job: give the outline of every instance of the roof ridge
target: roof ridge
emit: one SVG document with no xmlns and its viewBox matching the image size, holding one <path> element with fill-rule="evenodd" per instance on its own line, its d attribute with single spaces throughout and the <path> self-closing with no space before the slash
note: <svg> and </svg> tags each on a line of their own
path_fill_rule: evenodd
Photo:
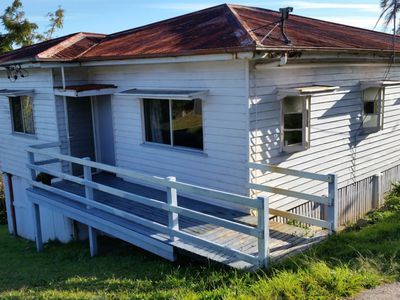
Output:
<svg viewBox="0 0 400 300">
<path fill-rule="evenodd" d="M 171 18 L 158 21 L 152 23 L 129 29 L 117 32 L 107 35 L 106 39 L 107 38 L 110 38 L 117 37 L 120 35 L 128 34 L 131 33 L 148 28 L 148 27 L 167 22 L 171 22 L 171 21 L 179 19 L 186 16 L 195 15 L 211 10 L 227 6 L 227 4 L 223 3 L 225 4 L 222 4 L 206 8 L 196 11 L 188 13 L 174 17 Z"/>
<path fill-rule="evenodd" d="M 229 4 L 225 4 L 228 8 L 229 10 L 235 18 L 237 22 L 243 29 L 253 42 L 255 46 L 260 45 L 262 45 L 257 37 L 251 30 L 239 15 L 234 9 L 234 8 L 232 7 L 236 5 Z"/>
<path fill-rule="evenodd" d="M 57 44 L 39 53 L 34 57 L 37 59 L 44 58 L 48 58 L 48 56 L 54 55 L 60 52 L 83 39 L 86 35 L 81 32 L 78 32 Z"/>
<path fill-rule="evenodd" d="M 28 49 L 36 48 L 47 43 L 54 42 L 58 40 L 67 39 L 77 34 L 78 33 L 74 33 L 59 37 L 49 40 L 44 41 L 30 45 L 21 47 L 20 48 L 11 50 L 0 55 L 0 57 L 8 55 L 12 53 L 16 53 L 24 51 Z"/>
</svg>

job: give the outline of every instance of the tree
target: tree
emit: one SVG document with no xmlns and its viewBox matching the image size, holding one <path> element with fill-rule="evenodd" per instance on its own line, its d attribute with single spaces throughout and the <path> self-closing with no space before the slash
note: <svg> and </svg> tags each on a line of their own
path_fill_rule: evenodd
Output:
<svg viewBox="0 0 400 300">
<path fill-rule="evenodd" d="M 400 5 L 400 0 L 381 0 L 380 6 L 382 10 L 382 11 L 377 22 L 375 26 L 376 27 L 381 20 L 383 20 L 383 24 L 385 29 L 386 30 L 390 24 L 394 22 L 398 13 L 399 13 Z M 396 32 L 399 32 L 400 26 L 396 27 Z"/>
<path fill-rule="evenodd" d="M 63 27 L 64 17 L 64 10 L 60 7 L 53 13 L 48 13 L 50 25 L 48 30 L 42 34 L 38 33 L 39 28 L 37 24 L 29 21 L 26 17 L 21 0 L 14 0 L 12 4 L 4 10 L 4 14 L 0 16 L 0 21 L 4 28 L 4 33 L 0 33 L 0 54 L 11 50 L 15 47 L 19 47 L 28 46 L 41 41 L 47 40 L 52 38 L 55 30 Z"/>
<path fill-rule="evenodd" d="M 56 29 L 60 29 L 63 28 L 64 18 L 64 14 L 65 10 L 60 7 L 53 13 L 48 13 L 47 15 L 49 18 L 50 23 L 49 28 L 45 33 L 45 39 L 48 40 L 52 38 L 54 33 Z"/>
</svg>

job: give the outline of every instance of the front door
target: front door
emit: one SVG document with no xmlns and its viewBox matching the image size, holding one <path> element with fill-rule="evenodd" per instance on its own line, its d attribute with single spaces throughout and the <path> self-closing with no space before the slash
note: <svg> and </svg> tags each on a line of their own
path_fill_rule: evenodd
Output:
<svg viewBox="0 0 400 300">
<path fill-rule="evenodd" d="M 92 106 L 90 97 L 74 98 L 67 97 L 68 126 L 70 155 L 79 158 L 90 157 L 94 161 L 96 160 L 95 151 L 95 147 L 93 127 Z M 79 176 L 83 174 L 83 167 L 72 163 L 72 175 Z"/>
</svg>

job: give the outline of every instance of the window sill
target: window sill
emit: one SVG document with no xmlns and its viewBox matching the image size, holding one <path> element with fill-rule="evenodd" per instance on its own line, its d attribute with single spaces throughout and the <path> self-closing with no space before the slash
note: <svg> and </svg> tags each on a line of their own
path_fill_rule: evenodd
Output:
<svg viewBox="0 0 400 300">
<path fill-rule="evenodd" d="M 150 148 L 163 150 L 175 152 L 185 154 L 203 157 L 208 157 L 208 154 L 201 150 L 192 149 L 181 147 L 174 147 L 162 144 L 153 143 L 147 142 L 145 142 L 141 144 L 141 146 Z"/>
<path fill-rule="evenodd" d="M 24 138 L 34 140 L 38 140 L 38 138 L 36 134 L 29 134 L 16 132 L 12 132 L 11 135 L 15 137 Z"/>
<path fill-rule="evenodd" d="M 301 146 L 295 146 L 293 147 L 284 148 L 281 150 L 281 154 L 285 155 L 290 154 L 292 154 L 305 151 L 309 149 L 309 147 Z"/>
</svg>

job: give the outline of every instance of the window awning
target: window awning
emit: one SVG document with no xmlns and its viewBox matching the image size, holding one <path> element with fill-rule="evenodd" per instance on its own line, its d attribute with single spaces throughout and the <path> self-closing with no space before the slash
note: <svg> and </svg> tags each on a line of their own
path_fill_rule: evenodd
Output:
<svg viewBox="0 0 400 300">
<path fill-rule="evenodd" d="M 32 95 L 34 92 L 34 90 L 18 90 L 4 89 L 0 89 L 0 96 L 10 97 L 27 96 Z"/>
<path fill-rule="evenodd" d="M 54 88 L 54 94 L 58 96 L 75 97 L 83 97 L 103 95 L 109 95 L 114 94 L 117 88 L 115 85 L 101 84 L 85 84 L 87 85 L 83 85 L 67 86 L 64 90 L 62 87 L 58 87 Z"/>
<path fill-rule="evenodd" d="M 338 86 L 313 85 L 309 85 L 311 86 L 305 86 L 292 88 L 284 89 L 278 89 L 278 95 L 280 99 L 290 96 L 307 96 L 319 93 L 328 93 L 333 92 L 339 88 Z"/>
<path fill-rule="evenodd" d="M 360 81 L 361 88 L 364 90 L 364 89 L 371 88 L 379 88 L 389 86 L 395 86 L 400 85 L 400 81 L 382 80 L 384 81 Z"/>
<path fill-rule="evenodd" d="M 205 99 L 208 94 L 209 90 L 180 90 L 158 89 L 131 89 L 115 94 L 121 96 L 133 96 L 137 98 L 146 98 L 165 99 L 184 100 Z"/>
</svg>

